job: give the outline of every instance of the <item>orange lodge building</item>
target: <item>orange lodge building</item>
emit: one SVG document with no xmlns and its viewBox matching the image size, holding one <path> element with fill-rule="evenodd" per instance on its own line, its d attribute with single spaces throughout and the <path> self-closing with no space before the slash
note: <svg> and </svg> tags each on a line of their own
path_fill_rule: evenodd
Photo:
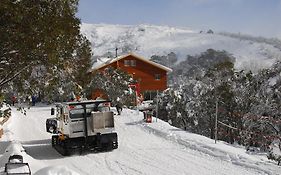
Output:
<svg viewBox="0 0 281 175">
<path fill-rule="evenodd" d="M 112 59 L 98 66 L 91 71 L 101 71 L 108 67 L 111 67 L 120 69 L 126 72 L 132 76 L 132 78 L 138 82 L 139 90 L 142 95 L 145 95 L 146 100 L 147 99 L 151 99 L 151 95 L 156 93 L 158 91 L 162 91 L 166 89 L 167 89 L 167 74 L 172 71 L 172 69 L 149 60 L 140 56 L 139 56 L 132 53 Z M 92 97 L 94 99 L 99 96 L 102 92 L 102 90 L 94 90 Z"/>
</svg>

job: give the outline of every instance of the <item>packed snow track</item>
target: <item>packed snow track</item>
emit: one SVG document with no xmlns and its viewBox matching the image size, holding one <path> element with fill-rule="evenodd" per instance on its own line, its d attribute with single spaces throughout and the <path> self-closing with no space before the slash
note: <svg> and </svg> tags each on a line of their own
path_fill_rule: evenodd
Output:
<svg viewBox="0 0 281 175">
<path fill-rule="evenodd" d="M 222 142 L 215 144 L 211 139 L 177 129 L 162 121 L 153 119 L 153 123 L 149 124 L 143 122 L 143 115 L 141 112 L 125 109 L 121 115 L 115 115 L 116 130 L 118 134 L 119 149 L 108 152 L 86 152 L 66 157 L 61 156 L 51 145 L 51 134 L 46 132 L 45 123 L 46 119 L 50 117 L 50 112 L 51 106 L 37 106 L 27 110 L 27 116 L 12 108 L 12 115 L 8 122 L 4 125 L 4 134 L 0 141 L 0 170 L 3 171 L 3 168 L 8 158 L 8 146 L 17 143 L 23 147 L 25 151 L 21 152 L 25 162 L 29 163 L 32 173 L 39 174 L 47 174 L 51 172 L 71 172 L 83 175 L 104 174 L 130 174 L 135 175 L 139 174 L 168 175 L 176 174 L 197 175 L 211 175 L 215 174 L 226 175 L 231 175 L 278 174 L 280 171 L 279 167 L 272 162 L 269 162 L 264 155 L 248 155 L 243 148 L 235 147 Z"/>
</svg>

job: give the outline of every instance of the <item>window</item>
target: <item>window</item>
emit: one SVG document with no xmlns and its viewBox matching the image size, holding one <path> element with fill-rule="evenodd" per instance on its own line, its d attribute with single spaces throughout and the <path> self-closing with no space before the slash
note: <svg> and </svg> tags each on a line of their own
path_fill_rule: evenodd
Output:
<svg viewBox="0 0 281 175">
<path fill-rule="evenodd" d="M 124 66 L 130 66 L 130 60 L 124 60 Z"/>
<path fill-rule="evenodd" d="M 131 61 L 131 65 L 132 67 L 136 67 L 136 60 L 129 60 Z"/>
<path fill-rule="evenodd" d="M 160 80 L 161 79 L 161 75 L 159 74 L 155 74 L 155 80 Z"/>
<path fill-rule="evenodd" d="M 124 66 L 128 67 L 129 66 L 136 67 L 136 60 L 124 60 Z"/>
</svg>

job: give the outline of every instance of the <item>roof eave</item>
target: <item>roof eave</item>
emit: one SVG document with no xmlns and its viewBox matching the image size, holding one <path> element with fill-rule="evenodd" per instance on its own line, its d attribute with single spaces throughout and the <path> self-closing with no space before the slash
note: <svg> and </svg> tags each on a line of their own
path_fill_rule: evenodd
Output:
<svg viewBox="0 0 281 175">
<path fill-rule="evenodd" d="M 112 60 L 114 60 L 115 61 L 111 61 L 107 64 L 103 64 L 99 66 L 98 66 L 90 71 L 91 72 L 93 72 L 106 66 L 113 63 L 118 61 L 129 56 L 132 56 L 141 60 L 155 66 L 156 67 L 157 67 L 168 72 L 172 72 L 172 69 L 167 67 L 154 62 L 144 58 L 133 53 L 130 53 L 116 58 Z"/>
</svg>

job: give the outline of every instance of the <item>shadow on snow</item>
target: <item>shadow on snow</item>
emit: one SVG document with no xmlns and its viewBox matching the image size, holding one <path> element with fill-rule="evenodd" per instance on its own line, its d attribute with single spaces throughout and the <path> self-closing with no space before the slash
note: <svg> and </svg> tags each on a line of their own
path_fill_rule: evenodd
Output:
<svg viewBox="0 0 281 175">
<path fill-rule="evenodd" d="M 25 142 L 22 142 L 22 145 L 28 155 L 29 155 L 35 159 L 41 160 L 56 159 L 63 158 L 51 145 L 51 141 L 50 139 L 47 139 L 43 140 L 37 140 Z"/>
</svg>

